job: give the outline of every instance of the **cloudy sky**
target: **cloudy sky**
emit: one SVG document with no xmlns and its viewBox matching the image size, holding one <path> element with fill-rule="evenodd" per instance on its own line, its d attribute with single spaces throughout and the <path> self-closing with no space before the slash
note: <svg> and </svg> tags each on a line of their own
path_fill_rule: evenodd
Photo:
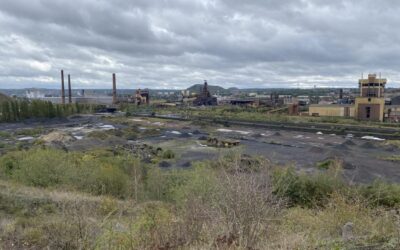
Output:
<svg viewBox="0 0 400 250">
<path fill-rule="evenodd" d="M 400 0 L 249 0 L 68 0 L 0 0 L 0 88 L 14 88 L 37 87 L 57 88 L 60 83 L 60 69 L 72 75 L 73 88 L 109 88 L 111 84 L 111 72 L 117 73 L 118 88 L 184 88 L 207 79 L 211 85 L 217 84 L 226 87 L 322 87 L 355 87 L 362 72 L 381 72 L 389 81 L 391 87 L 400 87 Z"/>
</svg>

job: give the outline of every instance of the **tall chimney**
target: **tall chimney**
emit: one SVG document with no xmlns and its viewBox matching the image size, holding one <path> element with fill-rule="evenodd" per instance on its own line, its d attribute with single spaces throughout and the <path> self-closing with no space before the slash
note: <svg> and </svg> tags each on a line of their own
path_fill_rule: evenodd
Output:
<svg viewBox="0 0 400 250">
<path fill-rule="evenodd" d="M 64 72 L 65 71 L 61 70 L 61 95 L 62 101 L 61 99 L 62 104 L 65 104 L 65 95 L 64 80 Z"/>
<path fill-rule="evenodd" d="M 116 76 L 114 72 L 112 76 L 113 78 L 113 83 L 112 98 L 112 103 L 115 104 L 116 104 L 117 100 L 117 96 L 116 81 Z"/>
<path fill-rule="evenodd" d="M 70 74 L 68 74 L 68 100 L 71 105 L 72 102 L 72 92 L 71 85 Z"/>
</svg>

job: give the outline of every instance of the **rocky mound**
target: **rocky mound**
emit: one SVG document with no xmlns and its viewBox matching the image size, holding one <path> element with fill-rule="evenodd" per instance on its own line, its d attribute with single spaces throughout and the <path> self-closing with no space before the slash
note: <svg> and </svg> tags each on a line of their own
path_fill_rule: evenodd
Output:
<svg viewBox="0 0 400 250">
<path fill-rule="evenodd" d="M 43 140 L 46 143 L 68 143 L 72 142 L 76 140 L 76 138 L 65 132 L 58 131 L 54 131 L 46 135 L 41 136 L 39 139 Z"/>
</svg>

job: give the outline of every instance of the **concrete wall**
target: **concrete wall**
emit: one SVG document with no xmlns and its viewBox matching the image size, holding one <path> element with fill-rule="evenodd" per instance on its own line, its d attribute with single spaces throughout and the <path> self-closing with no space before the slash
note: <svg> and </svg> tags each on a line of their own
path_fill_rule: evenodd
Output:
<svg viewBox="0 0 400 250">
<path fill-rule="evenodd" d="M 385 100 L 384 98 L 379 98 L 357 97 L 355 101 L 356 113 L 355 115 L 357 119 L 364 120 L 379 121 L 383 121 L 384 118 Z M 366 118 L 366 108 L 369 107 L 371 111 L 370 118 Z"/>
<path fill-rule="evenodd" d="M 309 115 L 327 116 L 338 117 L 354 117 L 355 115 L 355 107 L 351 105 L 337 105 L 331 104 L 333 105 L 310 105 L 309 108 Z"/>
</svg>

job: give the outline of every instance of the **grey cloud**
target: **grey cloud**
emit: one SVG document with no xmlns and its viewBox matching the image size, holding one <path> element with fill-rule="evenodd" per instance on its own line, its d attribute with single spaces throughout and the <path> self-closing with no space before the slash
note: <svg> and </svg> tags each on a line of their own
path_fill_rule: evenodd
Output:
<svg viewBox="0 0 400 250">
<path fill-rule="evenodd" d="M 400 54 L 399 46 L 400 36 L 397 31 L 400 24 L 399 2 L 392 0 L 381 1 L 363 0 L 358 1 L 344 0 L 333 1 L 319 0 L 258 0 L 252 1 L 230 0 L 171 0 L 167 1 L 129 0 L 73 0 L 69 1 L 53 0 L 1 0 L 0 5 L 0 88 L 16 87 L 59 87 L 59 71 L 62 67 L 73 75 L 75 87 L 109 88 L 111 72 L 117 72 L 120 87 L 181 88 L 207 79 L 213 84 L 218 84 L 228 87 L 291 87 L 300 83 L 304 86 L 356 86 L 357 79 L 361 72 L 381 72 L 391 80 L 392 87 L 399 83 L 400 75 L 398 71 Z"/>
</svg>

